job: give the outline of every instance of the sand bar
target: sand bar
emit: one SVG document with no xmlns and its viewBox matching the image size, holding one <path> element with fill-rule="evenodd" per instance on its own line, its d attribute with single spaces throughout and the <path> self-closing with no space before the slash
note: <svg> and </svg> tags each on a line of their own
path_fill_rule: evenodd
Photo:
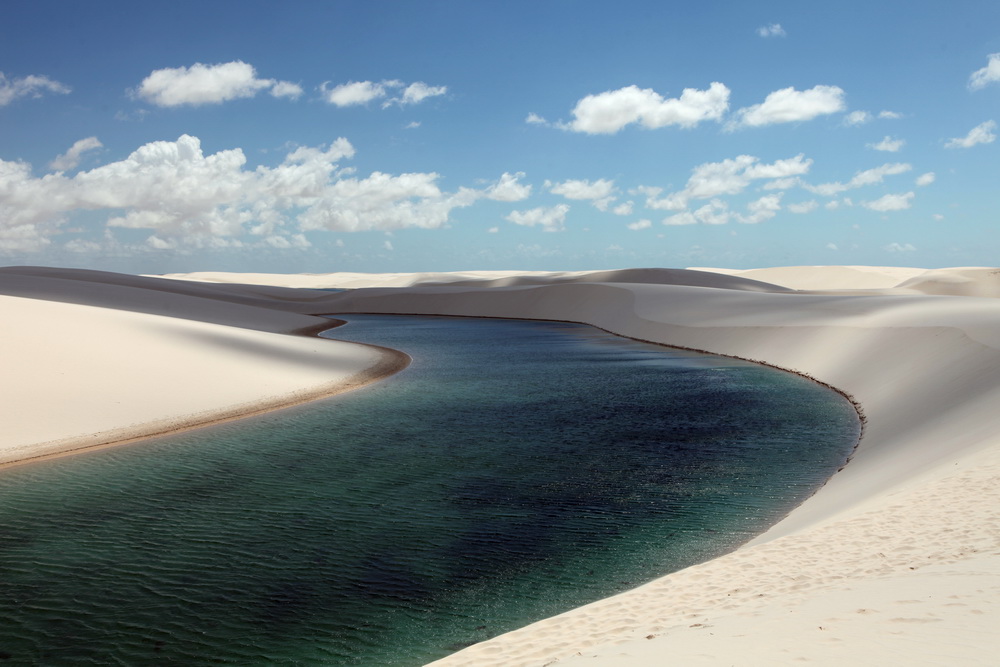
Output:
<svg viewBox="0 0 1000 667">
<path fill-rule="evenodd" d="M 305 277 L 236 274 L 192 277 L 226 283 L 176 281 L 70 272 L 55 277 L 50 270 L 0 272 L 0 291 L 29 302 L 56 297 L 94 309 L 92 328 L 105 333 L 122 328 L 120 341 L 142 340 L 147 350 L 205 346 L 204 339 L 187 333 L 164 336 L 178 320 L 149 312 L 149 300 L 169 305 L 204 298 L 255 335 L 312 325 L 315 312 L 377 312 L 555 319 L 587 323 L 634 338 L 759 360 L 816 377 L 855 397 L 867 417 L 865 435 L 852 462 L 815 495 L 769 531 L 736 552 L 458 652 L 437 665 L 539 665 L 782 664 L 793 661 L 820 664 L 995 664 L 1000 620 L 1000 314 L 1000 270 L 977 267 L 932 271 L 850 267 L 783 267 L 780 284 L 767 284 L 762 273 L 644 269 L 616 272 L 391 276 L 405 288 L 380 287 L 333 294 L 298 288 L 349 286 L 334 274 Z M 29 378 L 65 337 L 35 340 L 25 335 L 15 349 L 25 360 L 14 376 Z M 162 319 L 114 324 L 93 300 L 129 305 L 128 314 Z M 185 322 L 221 326 L 220 313 L 187 305 Z M 32 385 L 49 407 L 73 401 L 75 394 L 52 396 L 50 383 Z M 243 360 L 269 355 L 249 344 L 242 346 Z M 115 382 L 97 385 L 96 393 L 113 392 Z M 364 276 L 350 274 L 351 287 L 365 284 Z M 385 285 L 387 280 L 372 275 L 366 284 Z M 68 374 L 85 377 L 84 369 L 71 369 Z M 143 339 L 150 326 L 158 338 Z"/>
</svg>

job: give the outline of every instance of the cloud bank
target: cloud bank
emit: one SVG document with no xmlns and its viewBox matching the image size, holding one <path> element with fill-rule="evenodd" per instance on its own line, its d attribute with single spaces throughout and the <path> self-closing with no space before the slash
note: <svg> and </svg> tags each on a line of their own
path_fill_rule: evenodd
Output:
<svg viewBox="0 0 1000 667">
<path fill-rule="evenodd" d="M 339 232 L 443 227 L 454 209 L 469 206 L 481 197 L 515 197 L 525 192 L 508 173 L 488 190 L 462 188 L 450 193 L 439 189 L 437 173 L 407 173 L 396 175 L 375 172 L 364 178 L 355 177 L 352 170 L 338 165 L 355 154 L 353 146 L 343 137 L 324 147 L 300 147 L 287 154 L 279 166 L 247 169 L 245 156 L 240 148 L 204 155 L 199 139 L 185 134 L 176 140 L 146 143 L 124 159 L 67 177 L 62 171 L 36 178 L 27 163 L 0 160 L 0 251 L 31 251 L 43 248 L 62 232 L 70 215 L 80 211 L 106 211 L 105 227 L 149 230 L 148 248 L 194 247 L 199 248 L 237 247 L 257 243 L 281 247 L 308 245 L 301 232 L 319 230 Z M 57 161 L 64 166 L 100 143 L 90 137 L 79 142 Z"/>
</svg>

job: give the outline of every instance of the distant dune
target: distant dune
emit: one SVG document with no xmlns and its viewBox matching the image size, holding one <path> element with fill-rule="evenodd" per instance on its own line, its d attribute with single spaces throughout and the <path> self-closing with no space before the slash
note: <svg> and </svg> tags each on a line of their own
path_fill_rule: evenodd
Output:
<svg viewBox="0 0 1000 667">
<path fill-rule="evenodd" d="M 319 313 L 383 312 L 553 319 L 588 323 L 625 336 L 756 360 L 812 376 L 853 397 L 866 418 L 863 439 L 852 461 L 817 493 L 766 533 L 733 553 L 466 649 L 435 665 L 565 665 L 758 664 L 887 665 L 995 664 L 1000 644 L 1000 317 L 1000 271 L 991 268 L 787 267 L 741 271 L 649 269 L 591 272 L 473 272 L 370 275 L 341 273 L 302 275 L 197 273 L 163 278 L 32 267 L 0 268 L 4 344 L 0 349 L 7 377 L 0 394 L 9 411 L 0 452 L 13 460 L 268 408 L 353 386 L 392 371 L 406 361 L 369 347 L 288 334 L 314 330 L 324 322 Z"/>
</svg>

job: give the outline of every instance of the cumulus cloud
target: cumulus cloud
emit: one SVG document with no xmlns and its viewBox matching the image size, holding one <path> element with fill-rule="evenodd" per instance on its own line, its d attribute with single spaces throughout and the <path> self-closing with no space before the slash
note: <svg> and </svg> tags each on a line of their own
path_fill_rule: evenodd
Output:
<svg viewBox="0 0 1000 667">
<path fill-rule="evenodd" d="M 132 94 L 156 106 L 169 107 L 188 105 L 218 104 L 229 100 L 254 97 L 260 90 L 270 89 L 273 96 L 295 98 L 301 94 L 301 88 L 294 83 L 258 78 L 254 67 L 241 61 L 210 65 L 196 63 L 190 67 L 166 68 L 152 71 Z"/>
<path fill-rule="evenodd" d="M 740 215 L 737 219 L 744 224 L 756 224 L 764 221 L 773 218 L 781 208 L 780 201 L 784 193 L 775 193 L 777 194 L 768 195 L 751 202 L 747 206 L 750 215 Z"/>
<path fill-rule="evenodd" d="M 633 201 L 629 200 L 618 205 L 614 207 L 612 211 L 615 215 L 624 216 L 632 214 L 634 205 Z"/>
<path fill-rule="evenodd" d="M 271 89 L 270 93 L 273 97 L 280 98 L 284 97 L 292 99 L 298 99 L 304 92 L 301 86 L 292 82 L 282 81 L 278 81 Z"/>
<path fill-rule="evenodd" d="M 783 37 L 787 34 L 780 24 L 774 23 L 769 25 L 758 27 L 756 32 L 761 37 L 767 38 L 770 37 Z"/>
<path fill-rule="evenodd" d="M 889 252 L 897 253 L 912 252 L 918 249 L 909 243 L 902 244 L 895 242 L 885 245 L 883 249 Z"/>
<path fill-rule="evenodd" d="M 76 141 L 67 152 L 56 157 L 49 165 L 50 168 L 57 171 L 65 171 L 75 168 L 80 162 L 83 153 L 103 147 L 103 144 L 95 137 L 90 137 Z"/>
<path fill-rule="evenodd" d="M 799 91 L 791 87 L 775 91 L 769 94 L 763 103 L 740 109 L 735 120 L 726 125 L 729 130 L 741 127 L 756 127 L 780 123 L 807 121 L 822 115 L 835 113 L 843 110 L 845 105 L 844 98 L 845 92 L 837 86 L 818 85 L 810 89 Z"/>
<path fill-rule="evenodd" d="M 669 226 L 680 226 L 697 224 L 698 222 L 697 218 L 695 218 L 694 214 L 688 211 L 685 211 L 668 217 L 662 220 L 662 224 Z"/>
<path fill-rule="evenodd" d="M 903 117 L 901 113 L 888 110 L 882 110 L 878 115 L 878 119 L 899 119 Z"/>
<path fill-rule="evenodd" d="M 405 87 L 401 96 L 398 100 L 398 104 L 403 105 L 408 105 L 417 104 L 431 97 L 441 96 L 447 93 L 447 86 L 430 86 L 422 82 L 415 82 Z"/>
<path fill-rule="evenodd" d="M 922 187 L 932 184 L 935 180 L 936 176 L 934 172 L 928 172 L 923 174 L 916 179 L 915 184 Z"/>
<path fill-rule="evenodd" d="M 915 194 L 913 191 L 903 194 L 887 194 L 873 201 L 866 201 L 862 202 L 862 206 L 871 210 L 882 212 L 904 210 L 911 207 Z"/>
<path fill-rule="evenodd" d="M 797 214 L 806 214 L 818 208 L 818 203 L 814 200 L 809 200 L 809 201 L 787 205 L 787 209 L 791 212 Z"/>
<path fill-rule="evenodd" d="M 393 105 L 404 106 L 417 104 L 429 98 L 447 94 L 447 86 L 430 86 L 423 82 L 406 83 L 398 80 L 384 80 L 380 82 L 366 81 L 354 81 L 330 87 L 328 81 L 320 87 L 324 101 L 339 107 L 362 105 L 377 99 L 388 98 L 381 106 L 385 108 Z"/>
<path fill-rule="evenodd" d="M 992 131 L 996 129 L 996 121 L 990 120 L 975 127 L 964 137 L 950 139 L 945 145 L 946 148 L 969 148 L 978 144 L 986 144 L 994 142 L 997 136 Z"/>
<path fill-rule="evenodd" d="M 365 104 L 375 99 L 384 97 L 387 95 L 385 85 L 368 81 L 357 82 L 353 81 L 327 89 L 325 82 L 321 88 L 326 101 L 337 106 L 341 107 Z"/>
<path fill-rule="evenodd" d="M 894 139 L 889 136 L 885 136 L 881 142 L 865 144 L 867 147 L 877 151 L 894 152 L 898 152 L 905 145 L 905 141 L 901 139 Z"/>
<path fill-rule="evenodd" d="M 629 224 L 628 223 L 627 228 L 634 231 L 638 231 L 643 229 L 652 228 L 652 222 L 647 219 L 641 219 L 637 221 Z"/>
<path fill-rule="evenodd" d="M 758 158 L 748 155 L 741 155 L 734 158 L 712 163 L 705 163 L 694 168 L 683 193 L 683 198 L 704 199 L 720 195 L 733 195 L 742 192 L 752 180 L 765 179 L 782 179 L 807 174 L 814 160 L 805 158 L 802 153 L 794 157 L 775 161 L 774 163 L 760 163 Z"/>
<path fill-rule="evenodd" d="M 614 181 L 602 179 L 592 182 L 588 180 L 574 180 L 570 179 L 560 183 L 552 183 L 547 181 L 546 185 L 553 194 L 561 195 L 567 199 L 580 200 L 600 200 L 610 197 L 615 190 Z"/>
<path fill-rule="evenodd" d="M 504 172 L 498 181 L 487 188 L 484 195 L 489 199 L 497 201 L 511 202 L 524 200 L 530 195 L 532 186 L 523 184 L 518 181 L 526 176 L 524 172 L 517 172 L 514 174 Z"/>
<path fill-rule="evenodd" d="M 790 158 L 777 160 L 771 163 L 761 163 L 756 156 L 743 155 L 717 162 L 704 163 L 694 168 L 684 189 L 662 196 L 662 187 L 640 186 L 629 192 L 646 195 L 646 207 L 653 210 L 678 211 L 677 215 L 666 218 L 663 223 L 669 225 L 694 224 L 700 222 L 706 224 L 723 224 L 729 220 L 729 212 L 724 210 L 718 197 L 741 194 L 754 180 L 771 180 L 765 189 L 774 189 L 797 185 L 799 176 L 808 173 L 813 161 L 800 154 Z M 691 202 L 700 199 L 713 199 L 708 206 L 703 206 L 692 213 L 687 209 Z M 760 199 L 760 206 L 780 200 L 781 193 Z M 751 217 L 758 212 L 752 210 Z M 758 220 L 770 217 L 765 215 Z"/>
<path fill-rule="evenodd" d="M 548 125 L 548 121 L 543 117 L 531 111 L 525 119 L 525 123 L 529 124 Z"/>
<path fill-rule="evenodd" d="M 728 109 L 730 91 L 725 85 L 713 81 L 707 90 L 688 88 L 684 90 L 679 98 L 665 98 L 651 89 L 641 89 L 634 85 L 615 90 L 587 96 L 578 101 L 572 112 L 574 119 L 564 127 L 569 130 L 591 134 L 613 134 L 630 124 L 637 123 L 649 129 L 653 129 L 673 125 L 690 128 L 706 120 L 719 120 Z"/>
<path fill-rule="evenodd" d="M 994 82 L 1000 81 L 1000 53 L 995 53 L 988 56 L 988 62 L 986 66 L 974 72 L 970 75 L 968 85 L 971 90 L 978 90 Z"/>
<path fill-rule="evenodd" d="M 560 204 L 553 207 L 540 207 L 524 211 L 513 211 L 505 218 L 509 221 L 522 226 L 540 226 L 547 232 L 563 231 L 566 215 L 571 208 L 566 204 Z"/>
<path fill-rule="evenodd" d="M 62 171 L 34 178 L 27 163 L 0 160 L 0 249 L 36 250 L 44 247 L 76 211 L 106 211 L 106 227 L 150 230 L 149 247 L 240 247 L 250 243 L 281 247 L 301 247 L 309 230 L 347 231 L 443 227 L 454 209 L 468 206 L 489 192 L 466 188 L 446 193 L 437 186 L 437 173 L 407 173 L 396 175 L 375 172 L 364 178 L 354 176 L 351 169 L 339 167 L 340 161 L 352 157 L 355 150 L 346 139 L 338 139 L 327 146 L 297 148 L 288 153 L 280 165 L 247 169 L 245 154 L 238 148 L 205 155 L 197 138 L 183 134 L 178 140 L 146 143 L 124 159 L 67 177 Z"/>
<path fill-rule="evenodd" d="M 27 97 L 32 98 L 40 98 L 44 93 L 67 94 L 72 90 L 67 86 L 44 75 L 30 75 L 25 77 L 9 79 L 4 73 L 0 71 L 0 107 L 6 106 L 18 99 Z"/>
</svg>

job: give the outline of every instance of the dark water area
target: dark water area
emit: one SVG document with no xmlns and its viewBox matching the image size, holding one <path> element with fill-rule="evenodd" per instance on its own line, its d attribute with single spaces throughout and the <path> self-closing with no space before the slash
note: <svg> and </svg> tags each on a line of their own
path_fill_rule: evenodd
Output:
<svg viewBox="0 0 1000 667">
<path fill-rule="evenodd" d="M 379 344 L 405 351 L 415 359 L 406 371 L 361 390 L 299 407 L 173 436 L 0 471 L 0 664 L 81 665 L 419 665 L 514 628 L 612 594 L 733 549 L 779 519 L 823 483 L 848 457 L 860 429 L 853 408 L 835 392 L 800 377 L 749 363 L 634 342 L 579 325 L 522 321 L 354 315 L 327 336 Z"/>
</svg>

